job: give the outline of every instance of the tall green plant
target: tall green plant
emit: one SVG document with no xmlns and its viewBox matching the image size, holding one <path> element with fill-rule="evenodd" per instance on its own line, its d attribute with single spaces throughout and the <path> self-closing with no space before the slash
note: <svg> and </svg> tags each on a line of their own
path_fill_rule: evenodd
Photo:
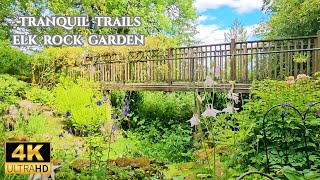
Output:
<svg viewBox="0 0 320 180">
<path fill-rule="evenodd" d="M 111 108 L 110 103 L 107 97 L 102 95 L 101 92 L 95 90 L 90 88 L 90 86 L 94 86 L 95 83 L 89 82 L 82 79 L 78 79 L 77 82 L 73 82 L 70 77 L 69 78 L 61 79 L 61 83 L 54 89 L 55 99 L 55 105 L 58 110 L 65 116 L 67 120 L 78 132 L 85 133 L 92 132 L 96 132 L 101 125 L 103 123 L 111 121 Z"/>
</svg>

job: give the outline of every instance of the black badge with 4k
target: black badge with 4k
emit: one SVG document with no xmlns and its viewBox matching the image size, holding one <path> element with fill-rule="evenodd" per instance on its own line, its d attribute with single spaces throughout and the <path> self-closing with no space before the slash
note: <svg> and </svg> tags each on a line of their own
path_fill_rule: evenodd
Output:
<svg viewBox="0 0 320 180">
<path fill-rule="evenodd" d="M 51 154 L 50 156 L 51 148 L 49 142 L 7 142 L 5 148 L 6 159 L 5 168 L 5 173 L 8 174 L 50 174 L 51 170 L 50 159 L 51 161 Z"/>
</svg>

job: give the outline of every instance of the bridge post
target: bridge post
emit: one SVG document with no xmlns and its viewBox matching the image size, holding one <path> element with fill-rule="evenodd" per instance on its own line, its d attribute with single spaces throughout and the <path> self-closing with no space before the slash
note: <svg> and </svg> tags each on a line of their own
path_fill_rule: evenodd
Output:
<svg viewBox="0 0 320 180">
<path fill-rule="evenodd" d="M 188 77 L 190 82 L 194 82 L 194 63 L 193 52 L 193 48 L 188 48 L 188 60 L 189 68 Z"/>
<path fill-rule="evenodd" d="M 233 38 L 231 39 L 230 50 L 231 57 L 230 60 L 230 77 L 232 81 L 236 80 L 236 56 L 235 58 L 236 48 L 235 39 Z"/>
<path fill-rule="evenodd" d="M 315 50 L 315 60 L 314 58 L 315 62 L 315 66 L 314 66 L 315 68 L 314 73 L 315 73 L 320 70 L 320 66 L 319 68 L 320 64 L 319 62 L 320 60 L 320 50 Z M 317 33 L 317 37 L 315 41 L 315 48 L 320 48 L 320 29 Z"/>
<path fill-rule="evenodd" d="M 171 49 L 168 49 L 168 71 L 167 73 L 168 77 L 167 78 L 167 82 L 170 84 L 168 85 L 172 85 L 173 70 L 172 66 L 173 62 L 172 64 L 173 60 L 173 49 L 169 48 Z"/>
</svg>

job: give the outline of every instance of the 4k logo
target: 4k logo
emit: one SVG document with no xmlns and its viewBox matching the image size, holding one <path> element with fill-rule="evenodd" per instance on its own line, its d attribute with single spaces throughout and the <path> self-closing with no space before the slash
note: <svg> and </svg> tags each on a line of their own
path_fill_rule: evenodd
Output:
<svg viewBox="0 0 320 180">
<path fill-rule="evenodd" d="M 51 148 L 50 143 L 46 142 L 42 143 L 34 142 L 7 142 L 5 150 L 6 150 L 6 157 L 5 172 L 8 174 L 50 174 L 50 156 L 51 158 L 50 152 Z"/>
</svg>

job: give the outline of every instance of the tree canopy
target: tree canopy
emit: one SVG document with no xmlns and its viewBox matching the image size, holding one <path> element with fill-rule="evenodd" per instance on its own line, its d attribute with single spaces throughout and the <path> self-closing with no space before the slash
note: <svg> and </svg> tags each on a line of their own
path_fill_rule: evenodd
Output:
<svg viewBox="0 0 320 180">
<path fill-rule="evenodd" d="M 231 39 L 235 39 L 236 42 L 242 41 L 246 41 L 248 38 L 246 29 L 243 26 L 241 22 L 237 19 L 235 19 L 232 24 L 229 30 L 229 32 L 225 33 L 224 34 L 225 38 L 225 42 L 231 42 Z"/>
<path fill-rule="evenodd" d="M 191 43 L 192 36 L 196 33 L 194 22 L 197 17 L 195 8 L 193 6 L 194 0 L 161 0 L 157 1 L 153 0 L 73 0 L 69 1 L 53 0 L 19 0 L 15 1 L 7 0 L 0 1 L 1 8 L 0 13 L 0 25 L 1 29 L 0 36 L 8 38 L 13 27 L 7 22 L 12 22 L 17 16 L 22 15 L 34 16 L 38 17 L 42 15 L 50 16 L 51 15 L 77 16 L 84 15 L 89 17 L 89 19 L 95 16 L 109 16 L 113 17 L 122 16 L 140 16 L 142 20 L 142 26 L 135 28 L 120 27 L 118 28 L 98 28 L 91 24 L 90 28 L 75 28 L 72 33 L 91 34 L 89 33 L 104 34 L 131 34 L 136 33 L 148 35 L 163 34 L 174 37 L 178 43 L 182 43 L 187 44 Z M 61 34 L 66 33 L 66 30 L 59 28 L 31 28 L 30 31 L 35 34 Z"/>
<path fill-rule="evenodd" d="M 265 38 L 285 37 L 302 36 L 315 35 L 320 28 L 320 0 L 264 0 L 263 10 L 271 16 L 269 20 L 261 25 L 259 31 Z"/>
</svg>

